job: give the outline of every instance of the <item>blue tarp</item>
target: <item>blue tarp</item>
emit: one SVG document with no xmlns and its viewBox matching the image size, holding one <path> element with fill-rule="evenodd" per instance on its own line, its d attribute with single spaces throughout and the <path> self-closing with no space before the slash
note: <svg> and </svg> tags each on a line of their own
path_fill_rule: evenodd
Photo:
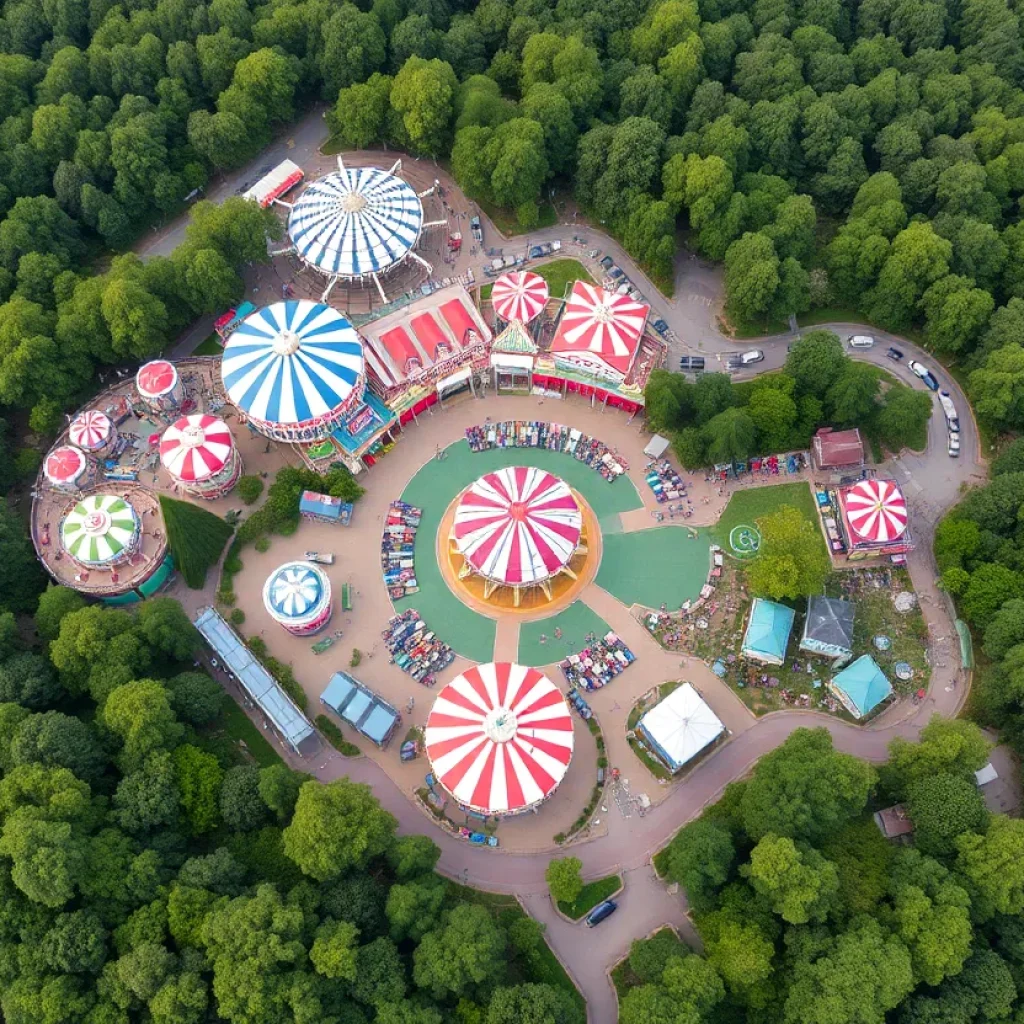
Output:
<svg viewBox="0 0 1024 1024">
<path fill-rule="evenodd" d="M 754 659 L 773 664 L 781 664 L 785 659 L 786 650 L 795 615 L 793 610 L 774 602 L 756 597 L 752 605 L 749 619 L 742 646 L 742 653 Z"/>
<path fill-rule="evenodd" d="M 863 717 L 885 700 L 892 692 L 892 686 L 870 655 L 863 655 L 840 672 L 830 681 L 830 687 L 840 698 L 849 711 L 858 718 Z"/>
<path fill-rule="evenodd" d="M 332 678 L 320 697 L 321 703 L 327 706 L 364 736 L 379 746 L 385 746 L 400 718 L 399 713 L 389 704 L 360 683 L 347 673 L 339 671 Z"/>
</svg>

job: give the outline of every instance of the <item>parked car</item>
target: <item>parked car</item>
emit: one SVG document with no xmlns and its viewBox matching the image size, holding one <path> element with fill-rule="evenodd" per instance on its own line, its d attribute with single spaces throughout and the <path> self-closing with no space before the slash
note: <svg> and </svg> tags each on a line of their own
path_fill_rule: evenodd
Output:
<svg viewBox="0 0 1024 1024">
<path fill-rule="evenodd" d="M 554 247 L 552 243 L 548 242 L 549 243 L 544 243 L 541 247 L 544 255 L 549 255 L 554 251 Z"/>
<path fill-rule="evenodd" d="M 855 335 L 849 337 L 848 342 L 851 348 L 870 348 L 874 346 L 875 340 L 872 336 L 864 335 Z"/>
<path fill-rule="evenodd" d="M 651 325 L 654 330 L 660 335 L 664 335 L 669 329 L 669 325 L 664 320 L 659 318 L 653 321 Z"/>
<path fill-rule="evenodd" d="M 470 225 L 473 236 L 475 240 L 478 244 L 482 244 L 483 240 L 483 235 L 481 222 L 479 216 L 473 216 L 470 221 Z"/>
<path fill-rule="evenodd" d="M 898 362 L 902 360 L 904 356 L 903 351 L 891 345 L 887 350 L 886 355 L 894 361 Z"/>
<path fill-rule="evenodd" d="M 680 358 L 680 372 L 702 372 L 705 368 L 705 358 L 698 356 L 684 356 Z"/>
<path fill-rule="evenodd" d="M 613 279 L 617 279 L 625 276 L 623 271 L 617 266 L 612 266 L 608 272 L 608 276 Z"/>
<path fill-rule="evenodd" d="M 764 354 L 762 350 L 755 349 L 746 351 L 739 356 L 739 362 L 741 366 L 746 367 L 757 363 L 764 360 Z"/>
<path fill-rule="evenodd" d="M 910 360 L 907 365 L 912 372 L 921 379 L 924 384 L 932 391 L 937 391 L 939 386 L 937 380 L 928 368 L 918 361 Z"/>
<path fill-rule="evenodd" d="M 955 458 L 959 457 L 960 451 L 960 435 L 952 431 L 948 431 L 948 443 L 947 450 L 949 456 Z"/>
<path fill-rule="evenodd" d="M 543 248 L 538 245 L 530 248 L 529 252 L 530 258 L 538 258 L 544 255 Z"/>
<path fill-rule="evenodd" d="M 605 900 L 593 909 L 587 916 L 585 920 L 587 927 L 594 927 L 612 915 L 617 909 L 617 903 L 612 900 Z"/>
<path fill-rule="evenodd" d="M 606 269 L 610 269 L 614 265 L 614 261 L 612 257 L 606 255 L 599 261 L 601 266 L 602 266 Z"/>
</svg>

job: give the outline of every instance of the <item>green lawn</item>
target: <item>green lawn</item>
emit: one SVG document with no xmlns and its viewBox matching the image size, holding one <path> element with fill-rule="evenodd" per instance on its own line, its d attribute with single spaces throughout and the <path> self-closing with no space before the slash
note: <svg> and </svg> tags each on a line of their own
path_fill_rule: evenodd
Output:
<svg viewBox="0 0 1024 1024">
<path fill-rule="evenodd" d="M 584 266 L 577 260 L 568 258 L 554 260 L 531 268 L 532 271 L 542 277 L 548 283 L 551 296 L 560 298 L 564 295 L 567 284 L 578 280 L 593 283 L 593 278 Z"/>
<path fill-rule="evenodd" d="M 199 356 L 220 355 L 224 352 L 224 347 L 216 333 L 212 333 L 206 338 L 193 350 L 192 355 Z"/>
<path fill-rule="evenodd" d="M 166 528 L 168 546 L 178 568 L 188 587 L 200 590 L 204 585 L 208 569 L 217 564 L 228 541 L 234 533 L 234 528 L 215 514 L 190 502 L 175 500 L 161 493 L 159 500 Z"/>
<path fill-rule="evenodd" d="M 585 884 L 576 900 L 571 903 L 559 901 L 557 905 L 559 910 L 568 917 L 575 921 L 579 920 L 597 905 L 610 897 L 619 890 L 622 885 L 622 879 L 617 873 Z"/>
<path fill-rule="evenodd" d="M 551 664 L 561 660 L 585 646 L 585 637 L 590 632 L 602 637 L 611 627 L 580 600 L 575 602 L 558 614 L 543 620 L 523 623 L 520 628 L 518 660 L 520 664 L 534 667 Z M 554 634 L 555 627 L 562 631 L 562 638 L 556 638 Z M 539 639 L 543 635 L 547 637 L 546 643 L 542 644 Z"/>
<path fill-rule="evenodd" d="M 704 530 L 693 532 L 680 526 L 666 526 L 632 533 L 604 535 L 603 540 L 603 556 L 596 583 L 628 606 L 639 604 L 656 610 L 663 604 L 672 609 L 678 608 L 687 600 L 695 599 L 706 581 L 709 568 L 710 535 Z"/>
<path fill-rule="evenodd" d="M 735 527 L 741 525 L 756 525 L 757 520 L 774 512 L 781 506 L 788 505 L 797 508 L 807 520 L 813 524 L 820 543 L 824 545 L 820 535 L 816 505 L 810 486 L 806 482 L 802 482 L 750 488 L 733 494 L 718 523 L 712 528 L 711 532 L 716 542 L 729 552 L 729 533 Z"/>
<path fill-rule="evenodd" d="M 493 283 L 484 284 L 480 289 L 480 297 L 481 301 L 485 301 L 489 299 L 493 289 Z"/>
<path fill-rule="evenodd" d="M 540 205 L 537 223 L 528 228 L 522 227 L 513 212 L 486 202 L 478 202 L 479 207 L 487 216 L 502 235 L 509 237 L 528 234 L 533 231 L 553 226 L 557 223 L 557 212 L 551 203 L 546 202 Z"/>
</svg>

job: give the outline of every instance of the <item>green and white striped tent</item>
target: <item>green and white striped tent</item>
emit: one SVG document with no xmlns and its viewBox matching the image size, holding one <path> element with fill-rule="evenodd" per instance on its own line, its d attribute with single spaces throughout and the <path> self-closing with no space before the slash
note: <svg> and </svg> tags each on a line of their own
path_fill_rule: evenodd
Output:
<svg viewBox="0 0 1024 1024">
<path fill-rule="evenodd" d="M 64 519 L 61 526 L 61 538 L 63 547 L 74 560 L 82 564 L 97 565 L 117 563 L 128 557 L 136 547 L 141 530 L 139 518 L 131 504 L 119 496 L 110 494 L 95 494 L 84 497 Z"/>
</svg>

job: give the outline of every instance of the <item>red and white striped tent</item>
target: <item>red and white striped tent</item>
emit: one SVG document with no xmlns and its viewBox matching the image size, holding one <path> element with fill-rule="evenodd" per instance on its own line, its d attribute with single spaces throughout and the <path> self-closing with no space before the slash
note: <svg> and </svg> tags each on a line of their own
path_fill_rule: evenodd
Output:
<svg viewBox="0 0 1024 1024">
<path fill-rule="evenodd" d="M 888 543 L 901 537 L 907 529 L 908 515 L 906 500 L 900 489 L 893 481 L 882 479 L 861 481 L 843 492 L 842 499 L 846 519 L 849 524 L 855 542 L 878 544 Z"/>
<path fill-rule="evenodd" d="M 567 484 L 550 473 L 535 467 L 506 467 L 484 475 L 467 488 L 456 507 L 451 537 L 465 561 L 463 575 L 478 574 L 493 584 L 484 592 L 487 597 L 496 586 L 519 587 L 547 584 L 551 578 L 568 569 L 569 562 L 580 546 L 583 522 L 579 504 Z"/>
<path fill-rule="evenodd" d="M 650 307 L 625 296 L 609 293 L 602 288 L 577 280 L 567 301 L 550 349 L 557 362 L 567 363 L 590 373 L 621 382 L 631 367 L 639 348 Z"/>
<path fill-rule="evenodd" d="M 79 488 L 88 476 L 89 463 L 83 452 L 74 446 L 67 445 L 53 449 L 48 455 L 44 464 L 44 475 L 51 485 L 62 490 L 73 490 Z"/>
<path fill-rule="evenodd" d="M 568 769 L 574 746 L 573 722 L 565 699 L 554 683 L 538 670 L 510 663 L 490 663 L 471 668 L 441 689 L 426 722 L 425 747 L 435 777 L 462 807 L 487 815 L 507 815 L 526 811 L 544 801 L 555 791 Z"/>
<path fill-rule="evenodd" d="M 524 324 L 528 323 L 541 313 L 550 296 L 547 283 L 539 274 L 515 271 L 503 275 L 496 280 L 492 288 L 491 299 L 494 310 L 497 316 L 506 321 L 518 320 Z"/>
<path fill-rule="evenodd" d="M 222 472 L 232 459 L 234 451 L 234 441 L 229 429 L 223 420 L 208 414 L 194 414 L 180 418 L 165 431 L 158 447 L 162 463 L 174 479 L 186 484 L 200 483 Z"/>
<path fill-rule="evenodd" d="M 111 420 L 106 414 L 96 409 L 86 411 L 76 416 L 69 426 L 69 439 L 72 444 L 87 451 L 96 451 L 105 446 L 112 438 L 114 428 Z"/>
</svg>

